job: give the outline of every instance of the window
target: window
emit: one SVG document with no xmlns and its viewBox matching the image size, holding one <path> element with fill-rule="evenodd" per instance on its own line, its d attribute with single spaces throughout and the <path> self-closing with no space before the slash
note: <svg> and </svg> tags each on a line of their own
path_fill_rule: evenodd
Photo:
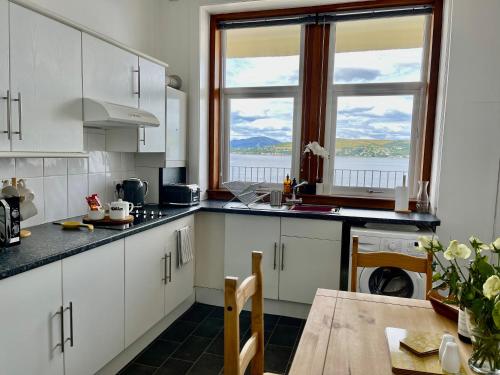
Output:
<svg viewBox="0 0 500 375">
<path fill-rule="evenodd" d="M 415 194 L 415 187 L 418 176 L 422 144 L 420 137 L 423 127 L 422 105 L 425 101 L 427 72 L 425 63 L 428 15 L 337 22 L 332 25 L 331 65 L 333 78 L 330 93 L 330 117 L 325 126 L 329 135 L 327 142 L 331 157 L 325 168 L 326 182 L 332 194 L 391 196 L 395 186 L 401 185 L 405 175 L 411 192 Z"/>
<path fill-rule="evenodd" d="M 412 199 L 416 194 L 417 180 L 430 180 L 439 65 L 440 38 L 443 0 L 382 0 L 374 2 L 358 2 L 298 8 L 211 15 L 211 44 L 209 197 L 225 197 L 222 182 L 233 180 L 281 185 L 286 174 L 311 183 L 324 182 L 323 198 L 304 196 L 305 201 L 377 208 L 393 208 L 394 187 L 401 184 L 405 175 Z M 303 153 L 304 147 L 315 140 L 329 151 L 329 158 L 323 159 Z"/>
<path fill-rule="evenodd" d="M 222 181 L 234 181 L 263 182 L 271 184 L 281 184 L 287 174 L 293 174 L 295 160 L 294 143 L 295 130 L 300 109 L 300 89 L 301 25 L 292 25 L 224 30 L 222 38 L 223 42 L 223 61 L 222 118 L 223 125 L 222 160 Z"/>
</svg>

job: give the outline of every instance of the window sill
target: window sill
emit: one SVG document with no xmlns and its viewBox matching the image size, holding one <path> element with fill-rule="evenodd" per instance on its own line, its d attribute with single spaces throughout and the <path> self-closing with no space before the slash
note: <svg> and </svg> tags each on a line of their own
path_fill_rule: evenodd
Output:
<svg viewBox="0 0 500 375">
<path fill-rule="evenodd" d="M 303 203 L 308 204 L 336 205 L 343 207 L 358 208 L 375 209 L 394 210 L 394 200 L 386 198 L 344 196 L 324 195 L 312 195 L 300 194 L 300 196 L 303 200 Z M 209 200 L 210 199 L 217 200 L 229 200 L 234 197 L 231 193 L 223 189 L 207 190 Z M 410 200 L 409 209 L 415 212 L 416 206 L 416 201 Z"/>
</svg>

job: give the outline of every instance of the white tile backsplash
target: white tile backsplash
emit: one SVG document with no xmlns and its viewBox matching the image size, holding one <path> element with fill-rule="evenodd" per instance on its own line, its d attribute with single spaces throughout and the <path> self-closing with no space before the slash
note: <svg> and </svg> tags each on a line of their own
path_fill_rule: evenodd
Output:
<svg viewBox="0 0 500 375">
<path fill-rule="evenodd" d="M 15 171 L 15 158 L 0 158 L 0 179 L 9 179 L 15 176 L 16 172 Z"/>
<path fill-rule="evenodd" d="M 88 165 L 88 159 L 86 158 L 72 158 L 68 159 L 68 175 L 87 174 L 89 170 Z"/>
<path fill-rule="evenodd" d="M 16 175 L 18 178 L 37 177 L 43 177 L 43 158 L 16 158 Z"/>
<path fill-rule="evenodd" d="M 87 211 L 87 204 L 85 198 L 89 192 L 89 174 L 76 174 L 74 175 L 68 175 L 68 216 L 70 217 L 84 215 Z"/>
<path fill-rule="evenodd" d="M 68 159 L 64 158 L 44 158 L 44 176 L 60 176 L 67 175 L 68 171 Z"/>
<path fill-rule="evenodd" d="M 50 176 L 44 178 L 45 215 L 45 221 L 53 221 L 63 219 L 68 217 L 68 180 L 67 175 L 63 176 Z"/>
<path fill-rule="evenodd" d="M 9 179 L 13 177 L 25 179 L 27 187 L 33 191 L 35 195 L 34 203 L 38 211 L 37 215 L 21 223 L 23 228 L 41 224 L 47 222 L 65 219 L 69 217 L 84 215 L 87 211 L 86 196 L 95 193 L 99 194 L 103 203 L 115 200 L 115 185 L 125 178 L 135 176 L 135 153 L 105 152 L 105 132 L 101 130 L 85 130 L 84 137 L 89 154 L 89 158 L 0 158 L 0 179 Z"/>
</svg>

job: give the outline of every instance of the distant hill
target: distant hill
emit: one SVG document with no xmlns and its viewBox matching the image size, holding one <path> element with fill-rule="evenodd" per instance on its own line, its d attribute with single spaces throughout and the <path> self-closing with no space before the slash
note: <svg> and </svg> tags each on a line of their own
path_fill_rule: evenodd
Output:
<svg viewBox="0 0 500 375">
<path fill-rule="evenodd" d="M 260 148 L 277 145 L 281 143 L 280 141 L 268 137 L 262 136 L 257 137 L 253 137 L 244 139 L 236 139 L 231 141 L 231 148 Z"/>
<path fill-rule="evenodd" d="M 394 140 L 348 139 L 337 139 L 336 146 L 336 156 L 355 157 L 388 157 L 399 158 L 408 157 L 410 150 L 410 140 Z M 291 155 L 292 149 L 292 142 L 280 142 L 274 139 L 267 137 L 253 137 L 250 138 L 231 141 L 231 152 L 239 154 L 268 155 Z"/>
</svg>

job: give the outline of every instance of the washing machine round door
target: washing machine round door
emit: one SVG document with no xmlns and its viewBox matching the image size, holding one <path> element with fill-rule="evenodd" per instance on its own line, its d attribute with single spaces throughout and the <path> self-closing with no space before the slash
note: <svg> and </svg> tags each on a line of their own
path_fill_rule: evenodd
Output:
<svg viewBox="0 0 500 375">
<path fill-rule="evenodd" d="M 406 271 L 399 268 L 391 267 L 380 267 L 378 268 L 365 268 L 361 270 L 359 277 L 359 286 L 360 292 L 374 294 L 408 298 L 417 298 L 420 293 L 420 283 L 418 279 L 420 275 L 416 273 Z"/>
</svg>

